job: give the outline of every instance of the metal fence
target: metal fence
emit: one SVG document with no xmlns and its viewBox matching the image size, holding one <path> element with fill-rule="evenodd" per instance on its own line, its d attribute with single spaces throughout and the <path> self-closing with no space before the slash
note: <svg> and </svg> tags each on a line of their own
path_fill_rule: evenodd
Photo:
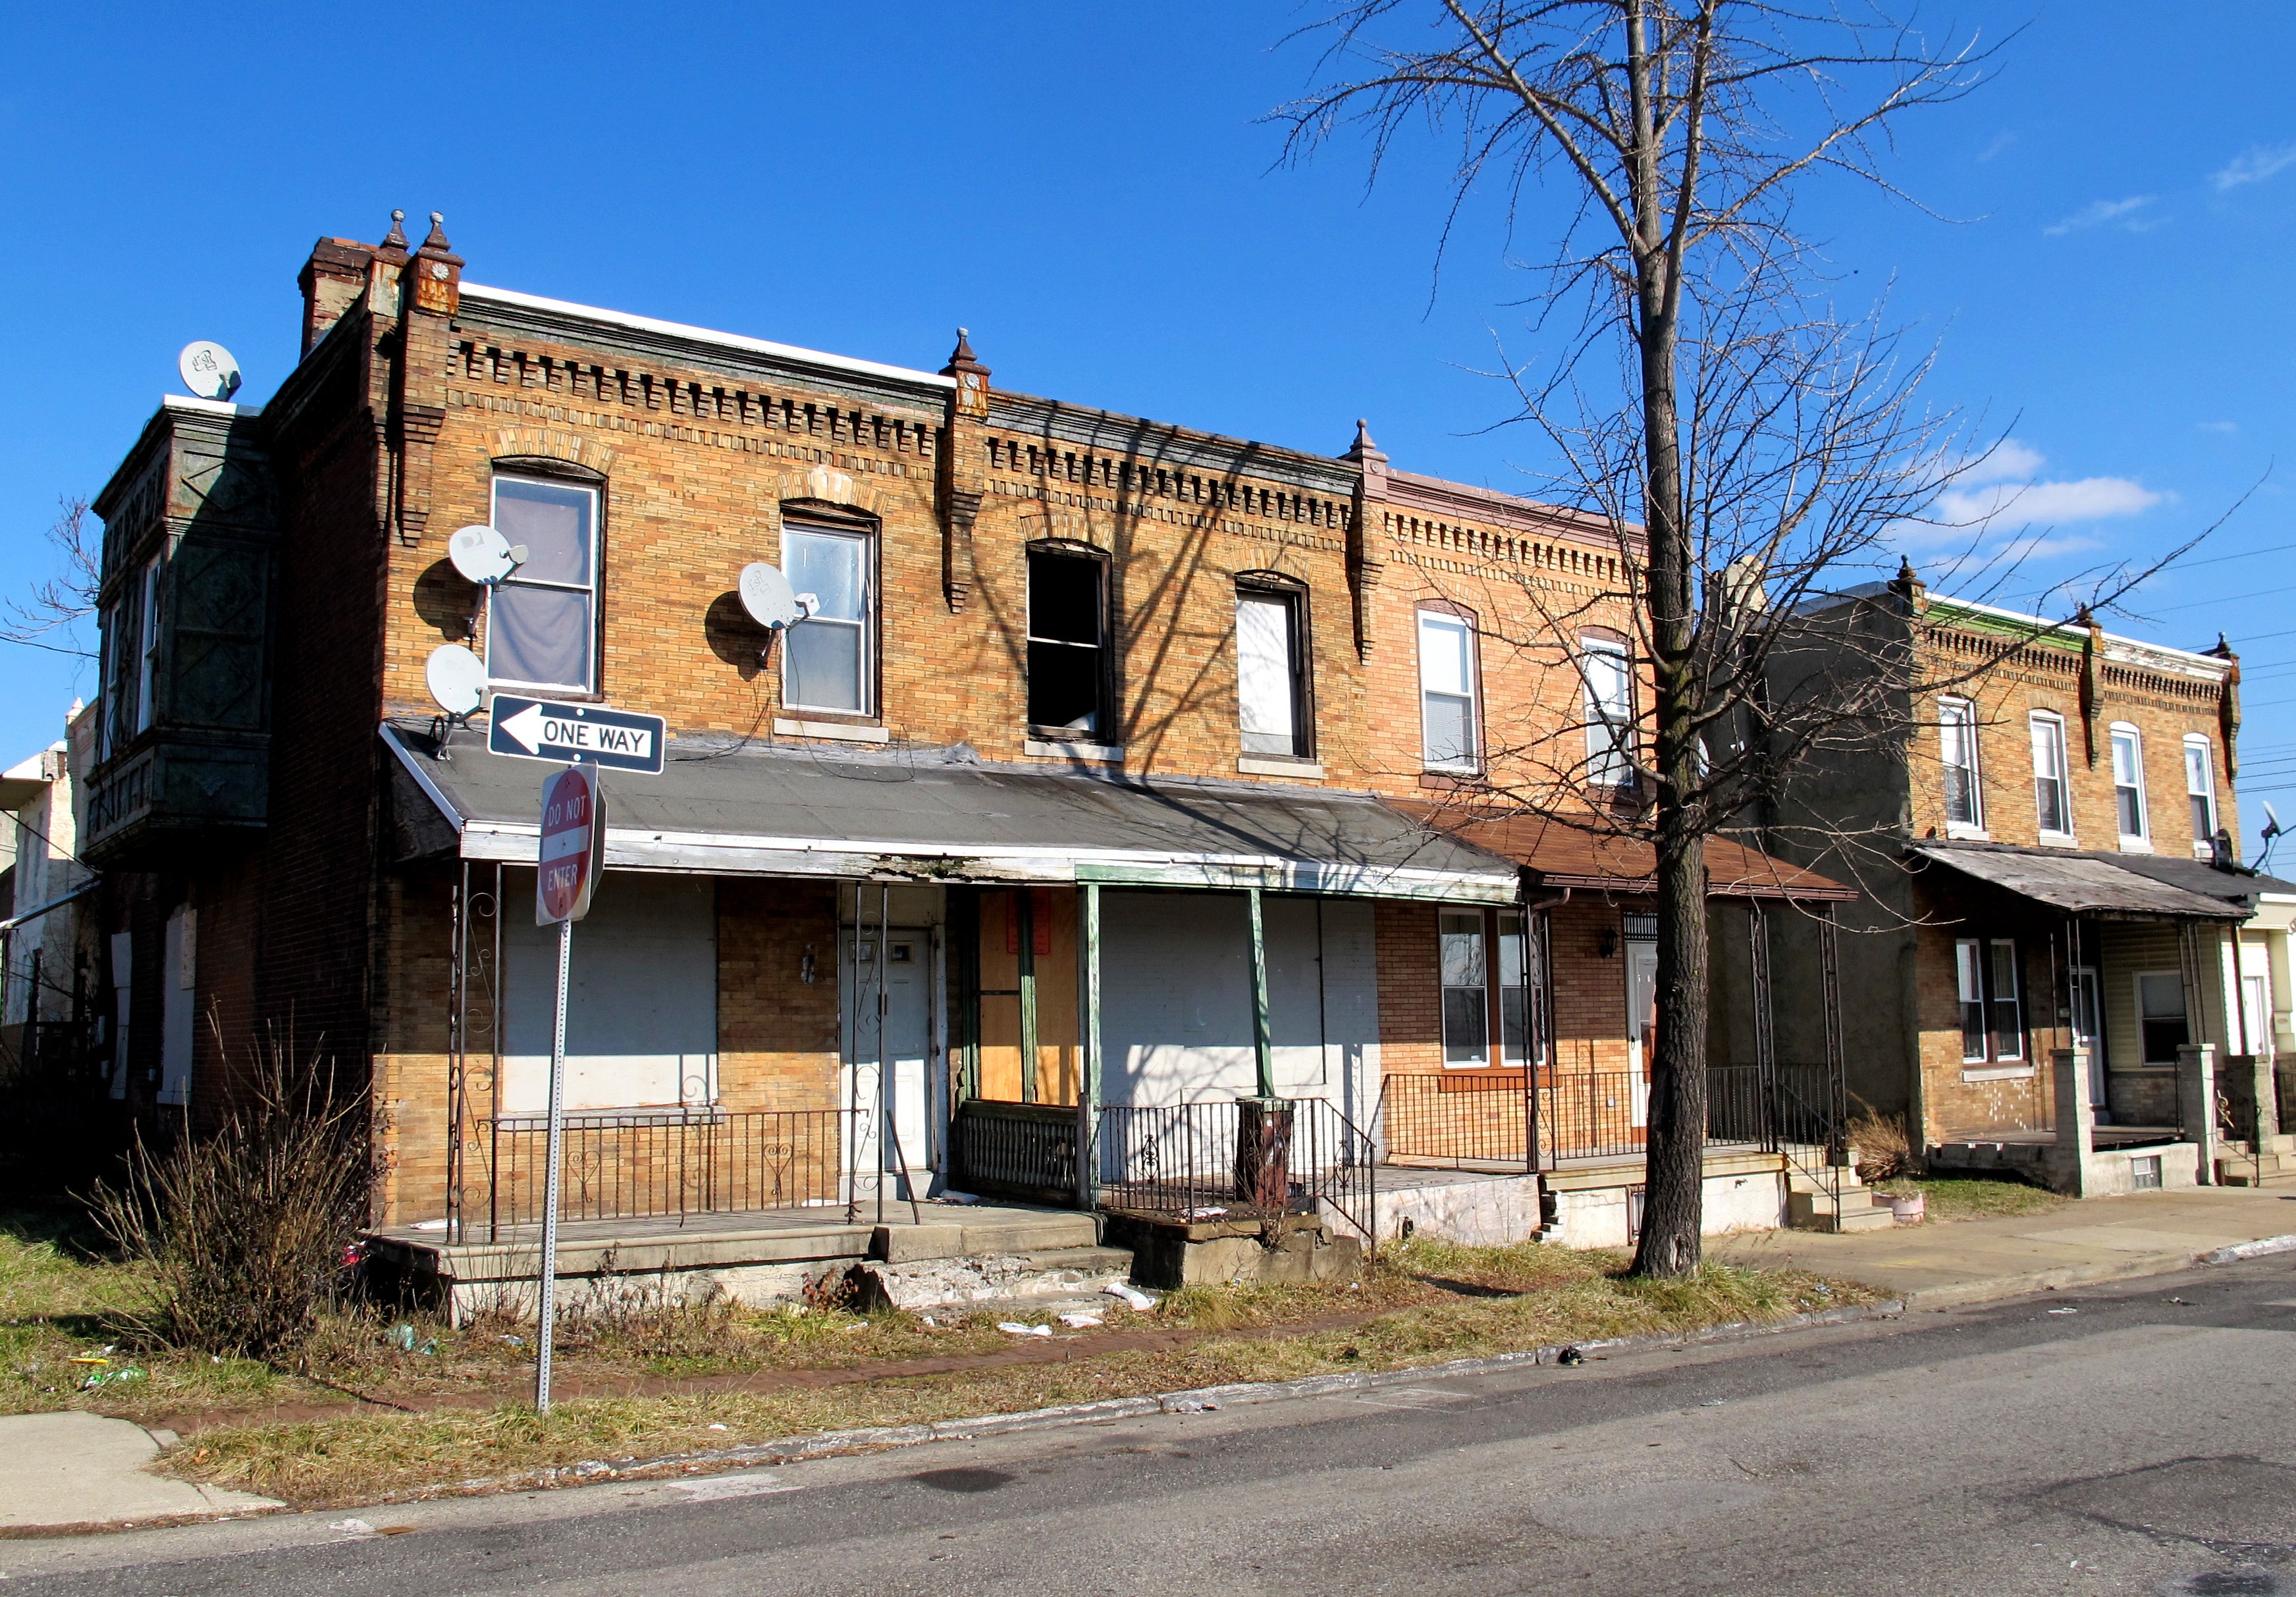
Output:
<svg viewBox="0 0 2296 1597">
<path fill-rule="evenodd" d="M 560 1208 L 561 1220 L 662 1217 L 840 1204 L 851 1200 L 846 1173 L 862 1126 L 858 1110 L 824 1110 L 570 1116 L 564 1129 Z M 488 1169 L 473 1173 L 487 1188 L 483 1213 L 491 1233 L 505 1227 L 538 1224 L 542 1216 L 546 1160 L 546 1122 L 533 1116 L 478 1122 Z"/>
<path fill-rule="evenodd" d="M 1400 1164 L 1451 1167 L 1536 1168 L 1532 1105 L 1524 1072 L 1388 1075 L 1383 1078 L 1374 1126 L 1387 1159 Z"/>
<path fill-rule="evenodd" d="M 1029 1104 L 977 1100 L 960 1105 L 951 1127 L 955 1157 L 955 1178 L 964 1189 L 984 1194 L 1059 1204 L 1074 1204 L 1078 1191 L 1076 1150 L 1079 1118 L 1075 1106 Z"/>
<path fill-rule="evenodd" d="M 1100 1110 L 1094 1163 L 1100 1201 L 1105 1208 L 1196 1219 L 1271 1217 L 1261 1194 L 1271 1189 L 1282 1191 L 1281 1213 L 1326 1213 L 1368 1239 L 1375 1237 L 1376 1158 L 1372 1138 L 1325 1099 L 1297 1099 L 1267 1112 L 1231 1099 L 1152 1107 L 1111 1106 Z"/>
</svg>

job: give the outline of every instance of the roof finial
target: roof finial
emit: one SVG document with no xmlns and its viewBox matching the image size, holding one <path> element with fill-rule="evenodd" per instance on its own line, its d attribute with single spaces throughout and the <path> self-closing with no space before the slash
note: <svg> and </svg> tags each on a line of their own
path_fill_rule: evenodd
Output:
<svg viewBox="0 0 2296 1597">
<path fill-rule="evenodd" d="M 984 379 L 990 374 L 990 370 L 980 361 L 969 341 L 969 331 L 960 326 L 956 345 L 940 374 L 949 376 L 976 374 Z"/>
<path fill-rule="evenodd" d="M 394 209 L 391 212 L 391 226 L 381 247 L 384 250 L 405 250 L 409 243 L 402 228 L 406 214 L 402 209 Z"/>
<path fill-rule="evenodd" d="M 434 210 L 430 214 L 430 230 L 421 249 L 425 252 L 451 253 L 451 246 L 443 230 L 443 212 Z"/>
</svg>

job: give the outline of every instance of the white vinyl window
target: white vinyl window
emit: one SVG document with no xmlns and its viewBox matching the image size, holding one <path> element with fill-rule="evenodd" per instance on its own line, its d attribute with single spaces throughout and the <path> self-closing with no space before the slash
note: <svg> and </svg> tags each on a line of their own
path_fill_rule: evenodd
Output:
<svg viewBox="0 0 2296 1597">
<path fill-rule="evenodd" d="M 1303 757 L 1307 752 L 1304 733 L 1303 658 L 1297 594 L 1245 590 L 1238 594 L 1236 618 L 1238 691 L 1241 748 L 1246 753 Z"/>
<path fill-rule="evenodd" d="M 814 595 L 818 607 L 786 632 L 783 655 L 782 695 L 783 707 L 860 716 L 872 714 L 870 664 L 874 610 L 868 534 L 791 526 L 782 535 L 784 570 L 794 592 Z"/>
<path fill-rule="evenodd" d="M 1940 760 L 1943 782 L 1945 813 L 1949 831 L 1978 831 L 1983 828 L 1983 810 L 1979 773 L 1976 716 L 1973 705 L 1965 700 L 1949 699 L 1939 700 Z"/>
<path fill-rule="evenodd" d="M 2072 826 L 2068 793 L 2064 728 L 2062 719 L 2051 712 L 2035 712 L 2030 721 L 2037 822 L 2041 833 L 2061 837 L 2070 836 Z"/>
<path fill-rule="evenodd" d="M 1632 679 L 1627 647 L 1620 642 L 1590 637 L 1582 641 L 1585 689 L 1584 697 L 1588 782 L 1597 787 L 1620 787 L 1631 782 L 1634 743 Z"/>
<path fill-rule="evenodd" d="M 139 608 L 136 694 L 133 726 L 137 733 L 150 727 L 153 717 L 154 682 L 159 648 L 161 557 L 154 556 L 146 565 L 142 575 Z"/>
<path fill-rule="evenodd" d="M 585 484 L 499 475 L 493 484 L 493 524 L 511 545 L 525 546 L 527 558 L 491 594 L 488 605 L 487 663 L 489 680 L 511 686 L 587 694 L 597 690 L 598 490 Z"/>
<path fill-rule="evenodd" d="M 1439 611 L 1420 610 L 1418 637 L 1424 764 L 1436 770 L 1472 771 L 1478 768 L 1479 745 L 1473 635 L 1470 624 L 1463 618 Z"/>
<path fill-rule="evenodd" d="M 2144 789 L 2141 738 L 2136 726 L 2117 724 L 2111 728 L 2110 737 L 2116 815 L 2120 837 L 2124 844 L 2145 842 L 2149 837 Z"/>
<path fill-rule="evenodd" d="M 2190 734 L 2183 739 L 2184 764 L 2196 855 L 2208 853 L 2218 827 L 2214 790 L 2212 744 L 2206 735 Z"/>
<path fill-rule="evenodd" d="M 2026 1055 L 2016 945 L 2012 939 L 1964 938 L 1956 941 L 1956 986 L 1964 1065 L 2021 1062 Z"/>
</svg>

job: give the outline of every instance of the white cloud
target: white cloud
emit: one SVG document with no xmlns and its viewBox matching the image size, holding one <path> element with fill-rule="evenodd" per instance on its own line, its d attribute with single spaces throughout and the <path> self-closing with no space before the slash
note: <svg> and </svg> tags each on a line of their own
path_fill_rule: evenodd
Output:
<svg viewBox="0 0 2296 1597">
<path fill-rule="evenodd" d="M 2162 502 L 2164 495 L 2127 478 L 2096 477 L 2066 481 L 2000 482 L 1982 487 L 1950 489 L 1939 495 L 1935 513 L 1937 520 L 1959 527 L 1980 527 L 1988 531 L 2004 531 L 2137 514 Z"/>
<path fill-rule="evenodd" d="M 2051 236 L 2110 225 L 2129 231 L 2143 231 L 2161 224 L 2143 213 L 2156 201 L 2154 196 L 2145 195 L 2110 201 L 2099 200 L 2043 230 Z"/>
<path fill-rule="evenodd" d="M 1994 446 L 1983 457 L 1974 461 L 1956 477 L 1957 488 L 2006 480 L 2030 481 L 2046 463 L 2046 458 L 2038 452 L 2013 439 L 2005 438 Z"/>
<path fill-rule="evenodd" d="M 2198 423 L 2202 430 L 2227 435 L 2235 434 L 2241 430 L 2237 422 L 2227 421 L 2214 421 Z"/>
<path fill-rule="evenodd" d="M 1996 135 L 1976 156 L 1976 160 L 1980 163 L 1990 162 L 2017 142 L 2018 135 L 2013 131 L 2003 131 Z"/>
<path fill-rule="evenodd" d="M 2218 191 L 2224 192 L 2246 184 L 2266 181 L 2296 164 L 2296 143 L 2276 146 L 2251 146 L 2210 176 L 2210 181 Z"/>
</svg>

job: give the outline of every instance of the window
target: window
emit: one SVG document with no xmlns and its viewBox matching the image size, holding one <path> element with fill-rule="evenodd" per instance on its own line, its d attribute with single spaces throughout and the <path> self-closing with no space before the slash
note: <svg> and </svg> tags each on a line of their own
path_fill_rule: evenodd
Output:
<svg viewBox="0 0 2296 1597">
<path fill-rule="evenodd" d="M 1956 942 L 1956 984 L 1964 1064 L 2017 1063 L 2026 1059 L 2016 943 L 2012 939 L 1964 938 Z"/>
<path fill-rule="evenodd" d="M 2066 787 L 2066 755 L 2062 718 L 2050 713 L 2036 712 L 2030 721 L 2033 763 L 2035 798 L 2038 830 L 2045 834 L 2070 835 L 2071 824 Z"/>
<path fill-rule="evenodd" d="M 1461 616 L 1424 609 L 1419 612 L 1418 643 L 1423 717 L 1423 758 L 1426 766 L 1440 770 L 1472 771 L 1478 769 L 1479 748 L 1474 643 L 1472 623 Z"/>
<path fill-rule="evenodd" d="M 1482 911 L 1445 911 L 1439 919 L 1445 1065 L 1453 1069 L 1493 1064 L 1489 1045 L 1495 1023 L 1500 1045 L 1497 1064 L 1520 1069 L 1538 1056 L 1542 1031 L 1538 1009 L 1540 957 L 1530 941 L 1536 930 L 1522 911 L 1499 910 L 1487 916 Z M 1498 978 L 1495 992 L 1488 976 L 1495 964 Z"/>
<path fill-rule="evenodd" d="M 1303 594 L 1247 586 L 1238 588 L 1236 625 L 1239 715 L 1242 749 L 1244 753 L 1304 758 L 1312 752 L 1307 682 Z"/>
<path fill-rule="evenodd" d="M 587 693 L 596 692 L 598 490 L 585 484 L 498 475 L 494 479 L 493 523 L 511 545 L 527 548 L 526 561 L 494 590 L 488 609 L 488 674 L 491 680 L 518 686 Z"/>
<path fill-rule="evenodd" d="M 2149 1066 L 2174 1066 L 2177 1061 L 2177 1050 L 2190 1040 L 2183 978 L 2179 971 L 2140 973 L 2136 978 L 2137 1006 L 2143 1050 L 2143 1062 Z"/>
<path fill-rule="evenodd" d="M 2194 734 L 2185 737 L 2183 746 L 2186 785 L 2190 806 L 2194 840 L 2196 846 L 2210 844 L 2218 829 L 2213 788 L 2212 745 L 2206 736 Z M 2207 851 L 2197 847 L 2195 853 Z"/>
<path fill-rule="evenodd" d="M 1632 781 L 1633 723 L 1632 681 L 1627 648 L 1623 642 L 1601 638 L 1582 639 L 1588 782 L 1594 786 L 1623 787 Z"/>
<path fill-rule="evenodd" d="M 1974 706 L 1964 700 L 1939 700 L 1940 759 L 1943 776 L 1945 813 L 1948 827 L 1980 830 L 1983 826 Z"/>
<path fill-rule="evenodd" d="M 1028 721 L 1033 728 L 1099 740 L 1112 734 L 1105 625 L 1104 561 L 1094 555 L 1035 548 L 1028 553 Z"/>
<path fill-rule="evenodd" d="M 1447 1066 L 1482 1065 L 1488 1062 L 1488 982 L 1483 918 L 1480 911 L 1442 913 L 1439 917 L 1439 957 L 1442 1001 L 1444 1061 Z"/>
<path fill-rule="evenodd" d="M 2143 841 L 2148 837 L 2144 785 L 2141 741 L 2136 727 L 2118 724 L 2111 729 L 2110 737 L 2116 811 L 2120 837 L 2125 841 Z"/>
<path fill-rule="evenodd" d="M 137 635 L 137 675 L 133 726 L 139 733 L 151 725 L 153 717 L 154 682 L 159 648 L 161 557 L 154 556 L 146 565 L 142 574 Z"/>
<path fill-rule="evenodd" d="M 784 708 L 860 716 L 872 715 L 873 593 L 870 536 L 865 532 L 786 524 L 782 539 L 785 574 L 795 592 L 812 595 L 816 605 L 810 614 L 786 631 L 783 653 L 782 697 Z"/>
</svg>

